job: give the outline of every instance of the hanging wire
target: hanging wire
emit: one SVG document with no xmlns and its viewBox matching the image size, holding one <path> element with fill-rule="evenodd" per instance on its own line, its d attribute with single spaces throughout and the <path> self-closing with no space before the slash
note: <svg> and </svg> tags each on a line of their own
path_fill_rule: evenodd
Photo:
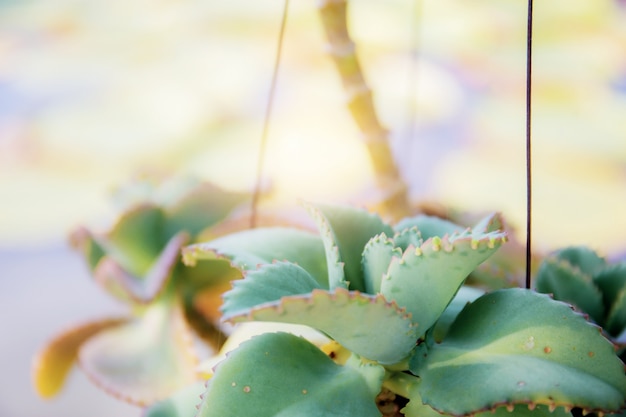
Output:
<svg viewBox="0 0 626 417">
<path fill-rule="evenodd" d="M 526 197 L 527 203 L 526 212 L 527 216 L 526 227 L 526 288 L 531 289 L 531 261 L 532 253 L 531 248 L 532 202 L 532 182 L 531 137 L 531 101 L 532 49 L 533 6 L 533 0 L 528 0 L 527 44 L 526 86 Z"/>
<path fill-rule="evenodd" d="M 260 147 L 258 155 L 256 175 L 256 181 L 252 197 L 251 207 L 250 228 L 256 228 L 258 203 L 261 195 L 263 169 L 264 171 L 265 154 L 267 146 L 267 140 L 276 87 L 278 76 L 284 36 L 287 20 L 289 4 L 289 0 L 285 0 L 279 33 L 272 78 L 270 86 L 263 124 Z"/>
</svg>

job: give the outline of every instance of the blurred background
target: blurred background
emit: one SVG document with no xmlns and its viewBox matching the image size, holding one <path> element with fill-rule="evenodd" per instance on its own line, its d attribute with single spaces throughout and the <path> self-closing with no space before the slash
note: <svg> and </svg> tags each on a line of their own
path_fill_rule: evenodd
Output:
<svg viewBox="0 0 626 417">
<path fill-rule="evenodd" d="M 114 0 L 0 0 L 0 316 L 2 372 L 0 376 L 0 415 L 13 417 L 140 416 L 140 410 L 111 398 L 92 386 L 80 371 L 74 371 L 62 395 L 50 401 L 38 400 L 30 383 L 32 357 L 47 340 L 66 327 L 124 310 L 93 285 L 81 260 L 68 248 L 66 235 L 79 224 L 95 225 L 112 216 L 111 191 L 137 175 L 174 172 L 196 174 L 228 189 L 250 191 L 254 187 L 262 127 L 284 1 Z M 501 211 L 520 232 L 525 229 L 525 121 L 526 1 L 396 0 L 351 0 L 350 26 L 381 118 L 391 132 L 394 155 L 415 201 L 434 201 L 452 207 L 481 211 Z M 535 4 L 533 87 L 533 245 L 544 251 L 571 244 L 585 244 L 610 257 L 622 257 L 626 251 L 626 3 L 615 0 L 554 0 Z M 326 50 L 314 0 L 291 1 L 265 161 L 264 182 L 272 189 L 272 204 L 293 206 L 297 199 L 357 202 L 373 183 L 372 171 L 359 134 L 348 114 L 339 78 Z"/>
</svg>

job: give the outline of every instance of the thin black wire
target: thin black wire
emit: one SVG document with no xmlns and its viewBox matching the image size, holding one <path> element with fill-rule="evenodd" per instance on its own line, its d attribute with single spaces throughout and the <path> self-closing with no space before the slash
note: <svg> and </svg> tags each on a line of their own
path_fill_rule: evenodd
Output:
<svg viewBox="0 0 626 417">
<path fill-rule="evenodd" d="M 526 280 L 525 284 L 527 289 L 531 289 L 531 257 L 532 253 L 531 249 L 532 217 L 532 181 L 531 136 L 531 96 L 532 86 L 531 82 L 532 78 L 532 39 L 533 17 L 533 0 L 528 0 L 527 46 L 526 84 L 526 185 L 527 193 L 526 197 L 527 203 L 526 212 L 527 216 L 526 229 Z"/>
<path fill-rule="evenodd" d="M 250 228 L 256 228 L 258 202 L 261 194 L 263 168 L 264 170 L 265 153 L 267 145 L 267 140 L 276 87 L 278 76 L 284 36 L 287 20 L 289 4 L 289 0 L 285 0 L 283 10 L 274 65 L 273 72 L 264 119 L 259 152 L 258 156 L 256 176 L 256 182 L 252 197 L 251 207 Z"/>
</svg>

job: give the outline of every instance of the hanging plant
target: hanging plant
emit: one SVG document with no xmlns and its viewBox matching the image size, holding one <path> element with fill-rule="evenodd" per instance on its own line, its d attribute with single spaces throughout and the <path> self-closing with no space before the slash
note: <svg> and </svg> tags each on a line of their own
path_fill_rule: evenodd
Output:
<svg viewBox="0 0 626 417">
<path fill-rule="evenodd" d="M 199 336 L 215 349 L 219 349 L 226 337 L 219 326 L 219 294 L 226 289 L 229 281 L 241 275 L 226 262 L 216 262 L 207 267 L 187 268 L 180 262 L 180 248 L 194 241 L 195 236 L 224 219 L 235 207 L 246 199 L 247 195 L 228 192 L 209 183 L 192 180 L 178 180 L 157 186 L 144 182 L 134 184 L 122 193 L 124 210 L 112 227 L 103 233 L 80 227 L 72 236 L 72 243 L 83 256 L 95 280 L 107 293 L 128 305 L 131 314 L 127 317 L 91 322 L 66 330 L 44 347 L 35 360 L 34 381 L 38 393 L 44 397 L 52 397 L 60 391 L 76 360 L 94 383 L 116 397 L 141 405 L 150 404 L 197 380 L 196 369 L 198 358 L 192 345 L 192 334 Z M 196 309 L 197 300 L 202 300 L 203 311 Z"/>
<path fill-rule="evenodd" d="M 622 362 L 616 357 L 612 344 L 570 306 L 529 290 L 505 289 L 482 295 L 461 286 L 469 273 L 496 251 L 506 239 L 499 215 L 488 216 L 473 228 L 459 232 L 448 223 L 422 216 L 407 219 L 393 227 L 368 212 L 347 207 L 327 206 L 306 206 L 319 227 L 321 242 L 295 251 L 291 240 L 269 239 L 264 245 L 262 236 L 276 236 L 276 229 L 259 229 L 229 236 L 227 249 L 220 240 L 184 248 L 186 261 L 227 258 L 241 269 L 246 278 L 234 282 L 233 289 L 224 294 L 223 316 L 227 322 L 267 321 L 310 325 L 333 340 L 321 349 L 304 339 L 283 332 L 260 335 L 241 345 L 216 367 L 197 412 L 198 417 L 233 415 L 275 416 L 280 415 L 388 415 L 379 408 L 388 397 L 403 399 L 406 406 L 397 415 L 413 416 L 485 414 L 515 411 L 516 415 L 567 415 L 573 407 L 600 412 L 618 411 L 626 402 L 626 379 Z M 293 258 L 275 257 L 269 264 L 268 249 L 285 253 L 294 250 Z M 169 415 L 192 415 L 193 404 L 189 404 L 186 413 Z M 252 235 L 257 236 L 259 245 L 250 244 Z M 257 268 L 250 262 L 264 260 Z"/>
<path fill-rule="evenodd" d="M 620 354 L 623 359 L 626 348 L 626 262 L 610 263 L 589 248 L 579 246 L 565 248 L 555 252 L 546 258 L 540 266 L 535 283 L 538 291 L 552 294 L 555 299 L 564 301 L 572 304 L 580 311 L 589 315 L 590 319 L 602 327 L 608 336 L 618 345 Z"/>
</svg>

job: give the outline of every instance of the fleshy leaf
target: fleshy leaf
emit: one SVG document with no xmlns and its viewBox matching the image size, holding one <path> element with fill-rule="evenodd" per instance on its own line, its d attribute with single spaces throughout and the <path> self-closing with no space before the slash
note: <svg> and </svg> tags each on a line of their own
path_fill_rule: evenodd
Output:
<svg viewBox="0 0 626 417">
<path fill-rule="evenodd" d="M 200 291 L 216 286 L 222 288 L 232 280 L 241 278 L 243 276 L 240 270 L 232 266 L 228 259 L 217 259 L 212 261 L 200 262 L 192 266 L 179 265 L 179 269 L 176 271 L 182 288 L 186 291 L 186 295 L 191 299 Z M 226 289 L 230 289 L 229 285 Z"/>
<path fill-rule="evenodd" d="M 406 417 L 440 417 L 443 415 L 436 411 L 431 407 L 425 404 L 422 404 L 418 397 L 413 399 L 401 410 L 403 415 Z"/>
<path fill-rule="evenodd" d="M 198 309 L 191 305 L 186 305 L 184 308 L 185 319 L 188 325 L 193 331 L 196 336 L 205 343 L 207 348 L 209 348 L 213 354 L 219 351 L 229 336 L 223 331 L 219 324 L 219 320 L 214 320 L 205 315 L 206 312 Z"/>
<path fill-rule="evenodd" d="M 173 204 L 167 206 L 165 210 L 166 221 L 164 229 L 165 239 L 168 239 L 175 234 L 181 231 L 187 231 L 191 236 L 195 236 L 200 232 L 224 218 L 239 204 L 243 203 L 249 196 L 243 193 L 236 193 L 227 191 L 213 184 L 206 182 L 202 182 L 190 189 Z"/>
<path fill-rule="evenodd" d="M 69 240 L 72 247 L 81 252 L 87 263 L 87 265 L 92 272 L 102 257 L 106 254 L 104 249 L 99 245 L 91 232 L 86 227 L 79 227 L 71 233 Z"/>
<path fill-rule="evenodd" d="M 229 280 L 198 289 L 189 295 L 190 299 L 190 305 L 206 319 L 214 323 L 219 323 L 222 317 L 220 310 L 223 303 L 223 294 L 232 288 L 232 284 Z"/>
<path fill-rule="evenodd" d="M 223 319 L 228 320 L 232 317 L 249 313 L 252 308 L 268 303 L 278 302 L 281 297 L 288 296 L 306 294 L 320 288 L 316 280 L 305 270 L 298 265 L 287 262 L 274 262 L 276 263 L 261 266 L 258 270 L 249 272 L 243 280 L 233 281 L 233 289 L 224 294 L 224 303 L 222 307 Z"/>
<path fill-rule="evenodd" d="M 215 374 L 210 381 L 197 417 L 248 416 L 265 417 L 318 416 L 350 416 L 379 417 L 380 413 L 375 404 L 376 393 L 372 393 L 367 383 L 359 372 L 351 367 L 337 365 L 316 347 L 304 339 L 285 333 L 268 333 L 251 339 L 232 352 L 225 361 L 218 365 Z"/>
<path fill-rule="evenodd" d="M 486 411 L 498 406 L 515 404 L 546 405 L 550 407 L 579 407 L 591 411 L 603 411 L 616 410 L 623 406 L 626 399 L 626 377 L 623 365 L 615 354 L 612 344 L 601 335 L 599 328 L 591 324 L 565 304 L 551 299 L 546 295 L 522 289 L 509 289 L 496 291 L 481 297 L 464 309 L 453 324 L 443 342 L 432 346 L 425 358 L 414 356 L 410 370 L 421 378 L 419 391 L 425 403 L 442 412 L 457 415 Z M 471 389 L 472 395 L 466 395 Z"/>
<path fill-rule="evenodd" d="M 94 322 L 92 322 L 70 329 L 54 338 L 36 357 L 33 366 L 33 379 L 35 388 L 38 394 L 46 399 L 55 396 L 62 388 L 69 373 L 77 359 L 78 351 L 81 345 L 87 340 L 96 334 L 104 330 L 124 323 L 126 319 L 110 319 Z"/>
<path fill-rule="evenodd" d="M 508 233 L 507 244 L 502 247 L 492 256 L 480 265 L 469 275 L 467 283 L 476 285 L 493 290 L 498 289 L 524 286 L 526 271 L 526 246 L 517 239 L 513 230 L 504 220 L 500 214 L 496 214 L 490 217 L 483 218 L 474 226 L 472 230 L 486 232 L 498 230 L 502 230 Z M 542 257 L 536 253 L 532 253 L 531 275 L 535 276 Z M 466 224 L 474 219 L 477 214 L 466 213 L 460 216 L 454 215 L 454 220 Z"/>
<path fill-rule="evenodd" d="M 139 405 L 147 405 L 166 398 L 179 389 L 193 382 L 196 377 L 195 369 L 197 362 L 191 343 L 190 333 L 185 323 L 180 303 L 173 296 L 165 294 L 163 298 L 150 304 L 142 316 L 132 322 L 101 332 L 82 345 L 79 352 L 79 363 L 88 376 L 99 386 L 114 396 Z"/>
<path fill-rule="evenodd" d="M 322 287 L 326 287 L 328 280 L 324 247 L 320 238 L 312 233 L 295 229 L 275 227 L 277 228 L 260 228 L 243 231 L 224 236 L 209 242 L 192 245 L 183 249 L 183 261 L 188 265 L 193 266 L 199 260 L 210 259 L 230 259 L 231 263 L 240 269 L 245 270 L 255 269 L 258 265 L 270 263 L 276 260 L 281 261 L 286 260 L 299 265 L 312 275 Z"/>
<path fill-rule="evenodd" d="M 143 412 L 142 417 L 195 417 L 198 410 L 197 408 L 201 401 L 201 395 L 206 389 L 204 380 L 190 385 L 174 393 L 171 397 L 153 404 Z"/>
<path fill-rule="evenodd" d="M 422 239 L 426 240 L 432 237 L 437 236 L 441 237 L 464 231 L 467 228 L 435 216 L 421 215 L 417 216 L 408 218 L 402 220 L 394 226 L 394 230 L 399 232 L 405 229 L 416 227 L 420 232 Z"/>
<path fill-rule="evenodd" d="M 405 417 L 441 417 L 442 415 L 426 404 L 423 404 L 419 391 L 419 379 L 410 375 L 403 373 L 396 373 L 387 380 L 384 385 L 396 393 L 410 399 L 409 403 L 401 411 Z M 550 407 L 538 405 L 531 410 L 527 405 L 518 405 L 513 407 L 499 407 L 494 410 L 472 414 L 472 417 L 509 417 L 513 416 L 518 417 L 571 417 L 571 413 L 567 412 L 562 409 L 550 410 Z"/>
<path fill-rule="evenodd" d="M 132 274 L 138 276 L 142 276 L 147 272 L 167 241 L 162 236 L 162 232 L 164 216 L 162 210 L 152 205 L 143 204 L 125 212 L 110 231 L 103 237 L 95 236 L 98 243 L 113 259 Z"/>
<path fill-rule="evenodd" d="M 372 238 L 366 245 L 361 259 L 364 277 L 365 291 L 370 294 L 375 294 L 380 292 L 380 287 L 383 277 L 387 272 L 390 263 L 393 256 L 401 257 L 403 252 L 399 249 L 394 247 L 394 242 L 383 233 Z"/>
<path fill-rule="evenodd" d="M 330 289 L 341 288 L 348 289 L 349 283 L 346 278 L 344 269 L 345 263 L 342 259 L 329 224 L 318 211 L 311 207 L 309 211 L 315 221 L 322 239 L 325 251 L 325 257 L 327 265 L 327 285 Z"/>
<path fill-rule="evenodd" d="M 509 417 L 513 416 L 518 417 L 571 417 L 571 413 L 562 408 L 551 410 L 550 407 L 539 405 L 532 409 L 525 405 L 517 405 L 513 407 L 500 407 L 492 411 L 478 413 L 473 416 L 478 417 Z"/>
<path fill-rule="evenodd" d="M 374 236 L 384 233 L 388 236 L 393 236 L 393 229 L 382 221 L 379 216 L 360 209 L 344 206 L 314 205 L 305 205 L 309 212 L 316 222 L 325 247 L 329 270 L 329 286 L 331 290 L 339 287 L 362 291 L 366 291 L 364 279 L 361 267 L 361 259 L 364 248 L 368 241 Z M 343 271 L 338 267 L 339 263 L 343 263 Z"/>
<path fill-rule="evenodd" d="M 626 327 L 626 287 L 617 294 L 617 297 L 610 310 L 607 316 L 606 325 L 606 329 L 608 333 L 614 336 L 618 336 Z"/>
<path fill-rule="evenodd" d="M 103 257 L 94 269 L 94 279 L 110 294 L 124 301 L 130 301 L 136 303 L 149 303 L 163 290 L 175 267 L 178 262 L 180 249 L 188 241 L 188 235 L 183 232 L 172 237 L 158 257 L 154 259 L 154 263 L 148 271 L 145 276 L 139 277 L 135 276 L 126 270 L 113 259 L 108 256 Z"/>
<path fill-rule="evenodd" d="M 443 340 L 449 329 L 449 328 L 459 314 L 468 303 L 472 302 L 484 294 L 484 291 L 476 288 L 466 286 L 462 286 L 453 299 L 438 319 L 432 329 L 432 333 L 435 342 L 439 343 Z"/>
<path fill-rule="evenodd" d="M 551 257 L 545 259 L 540 267 L 535 280 L 536 287 L 539 292 L 553 295 L 555 299 L 568 302 L 579 308 L 584 312 L 590 315 L 593 320 L 600 324 L 604 324 L 604 308 L 602 295 L 592 280 L 592 277 L 566 261 Z"/>
<path fill-rule="evenodd" d="M 358 372 L 366 383 L 371 395 L 377 395 L 381 390 L 383 380 L 386 374 L 385 368 L 379 364 L 368 360 L 363 360 L 357 355 L 351 354 L 345 364 L 346 367 L 350 367 Z"/>
<path fill-rule="evenodd" d="M 559 259 L 566 261 L 573 266 L 581 270 L 582 273 L 592 276 L 607 266 L 605 259 L 599 256 L 592 250 L 583 246 L 578 246 L 574 247 L 570 247 L 560 250 L 554 255 Z"/>
<path fill-rule="evenodd" d="M 278 302 L 262 305 L 238 316 L 230 316 L 230 321 L 272 321 L 307 325 L 323 332 L 351 351 L 368 359 L 377 361 L 383 364 L 394 364 L 406 358 L 417 342 L 417 329 L 404 310 L 399 308 L 395 303 L 390 303 L 381 295 L 376 296 L 349 291 L 338 287 L 334 292 L 314 289 L 311 294 L 284 297 Z"/>
<path fill-rule="evenodd" d="M 505 233 L 492 232 L 484 235 L 465 234 L 431 238 L 418 248 L 409 247 L 400 259 L 394 258 L 389 267 L 388 273 L 381 285 L 381 292 L 388 300 L 393 300 L 400 306 L 406 308 L 412 316 L 412 321 L 420 326 L 422 334 L 432 326 L 443 312 L 471 271 L 498 249 L 505 239 Z"/>
<path fill-rule="evenodd" d="M 242 278 L 242 272 L 231 266 L 227 259 L 201 262 L 192 267 L 187 267 L 179 264 L 177 272 L 177 278 L 185 306 L 185 316 L 188 323 L 197 335 L 216 351 L 220 349 L 227 336 L 223 332 L 219 324 L 222 317 L 220 310 L 223 302 L 222 295 L 233 287 L 231 281 Z"/>
<path fill-rule="evenodd" d="M 395 247 L 399 248 L 402 252 L 406 250 L 409 246 L 418 247 L 422 245 L 424 241 L 420 232 L 416 227 L 412 227 L 395 233 L 393 237 L 393 242 Z"/>
<path fill-rule="evenodd" d="M 616 264 L 610 265 L 594 275 L 593 278 L 594 283 L 599 287 L 603 295 L 604 302 L 606 306 L 611 306 L 615 301 L 619 293 L 626 288 L 626 263 L 622 262 Z"/>
<path fill-rule="evenodd" d="M 499 231 L 504 231 L 505 227 L 503 219 L 501 213 L 493 213 L 483 217 L 471 228 L 474 233 L 487 233 Z"/>
</svg>

